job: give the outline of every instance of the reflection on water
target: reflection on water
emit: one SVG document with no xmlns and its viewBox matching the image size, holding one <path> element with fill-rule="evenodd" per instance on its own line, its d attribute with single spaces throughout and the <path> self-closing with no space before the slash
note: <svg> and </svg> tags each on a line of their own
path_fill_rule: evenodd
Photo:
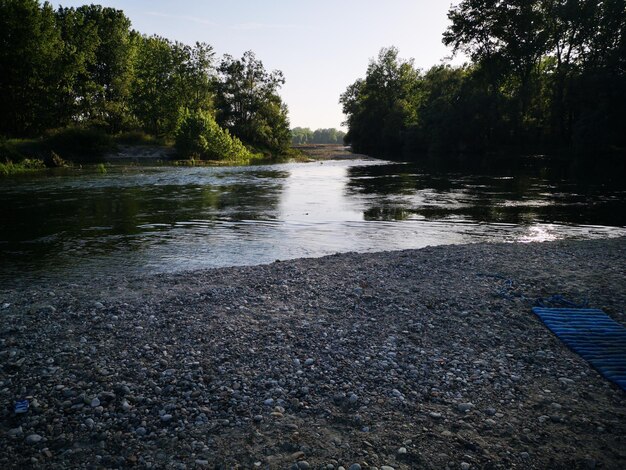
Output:
<svg viewBox="0 0 626 470">
<path fill-rule="evenodd" d="M 106 176 L 85 170 L 0 180 L 0 281 L 6 284 L 12 279 L 79 279 L 84 276 L 165 272 L 221 266 L 255 264 L 290 258 L 323 255 L 346 251 L 376 251 L 478 241 L 527 241 L 626 235 L 626 192 L 621 181 L 602 178 L 573 178 L 540 162 L 498 169 L 432 169 L 409 164 L 354 160 L 239 168 L 113 167 Z"/>
</svg>

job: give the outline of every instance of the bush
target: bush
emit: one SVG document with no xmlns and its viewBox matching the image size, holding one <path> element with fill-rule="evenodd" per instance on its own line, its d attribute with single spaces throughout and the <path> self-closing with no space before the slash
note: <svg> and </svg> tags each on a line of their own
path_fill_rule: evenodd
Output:
<svg viewBox="0 0 626 470">
<path fill-rule="evenodd" d="M 100 156 L 113 148 L 113 143 L 112 138 L 101 129 L 74 127 L 67 128 L 49 131 L 44 141 L 44 145 L 49 151 L 53 151 L 66 158 L 71 158 L 83 160 L 91 160 Z"/>
<path fill-rule="evenodd" d="M 45 169 L 46 168 L 42 160 L 25 158 L 21 162 L 17 163 L 8 160 L 4 163 L 0 162 L 0 176 L 8 176 L 23 173 Z"/>
<path fill-rule="evenodd" d="M 254 156 L 237 137 L 231 136 L 229 132 L 219 126 L 211 115 L 201 111 L 191 112 L 183 109 L 176 133 L 176 148 L 179 155 L 184 158 L 198 158 L 208 160 L 224 160 L 241 163 L 250 161 Z"/>
<path fill-rule="evenodd" d="M 119 134 L 115 139 L 117 143 L 129 145 L 164 145 L 165 143 L 163 139 L 159 138 L 140 130 L 136 130 L 134 131 L 130 131 Z"/>
</svg>

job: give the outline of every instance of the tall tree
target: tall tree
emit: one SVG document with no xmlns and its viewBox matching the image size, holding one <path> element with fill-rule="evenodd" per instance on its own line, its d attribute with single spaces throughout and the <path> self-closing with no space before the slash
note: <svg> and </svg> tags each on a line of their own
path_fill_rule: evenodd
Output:
<svg viewBox="0 0 626 470">
<path fill-rule="evenodd" d="M 157 135 L 173 136 L 177 126 L 181 109 L 198 110 L 212 110 L 213 50 L 208 44 L 198 43 L 192 47 L 157 36 L 137 36 L 138 50 L 132 87 L 131 108 L 138 120 L 147 131 Z"/>
<path fill-rule="evenodd" d="M 407 128 L 417 117 L 415 112 L 420 98 L 417 87 L 419 74 L 414 68 L 412 61 L 399 60 L 397 48 L 389 48 L 380 50 L 377 60 L 372 60 L 367 68 L 366 79 L 354 82 L 340 98 L 349 129 L 346 139 L 356 151 L 381 155 L 397 155 L 401 153 Z"/>
<path fill-rule="evenodd" d="M 34 135 L 55 123 L 55 108 L 59 97 L 60 83 L 56 66 L 63 47 L 60 35 L 55 23 L 54 11 L 48 2 L 40 6 L 38 0 L 0 0 L 0 134 L 15 136 Z"/>
<path fill-rule="evenodd" d="M 218 111 L 217 116 L 219 124 L 228 129 L 236 136 L 246 143 L 258 147 L 267 149 L 272 152 L 280 152 L 287 146 L 290 140 L 290 134 L 287 108 L 278 94 L 278 90 L 284 83 L 284 78 L 281 71 L 267 72 L 262 63 L 253 52 L 248 51 L 238 60 L 228 55 L 224 56 L 218 70 L 217 95 L 216 102 Z"/>
</svg>

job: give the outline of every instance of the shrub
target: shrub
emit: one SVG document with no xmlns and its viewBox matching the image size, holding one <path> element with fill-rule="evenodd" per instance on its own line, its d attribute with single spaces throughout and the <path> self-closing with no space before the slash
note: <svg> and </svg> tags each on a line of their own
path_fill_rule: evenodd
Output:
<svg viewBox="0 0 626 470">
<path fill-rule="evenodd" d="M 49 151 L 53 151 L 66 158 L 75 158 L 83 160 L 91 160 L 100 156 L 113 148 L 113 143 L 111 137 L 102 130 L 93 128 L 71 127 L 67 128 L 49 131 L 44 141 L 44 145 Z"/>
<path fill-rule="evenodd" d="M 119 134 L 115 139 L 117 143 L 129 145 L 164 145 L 164 140 L 156 137 L 143 131 L 136 130 L 134 131 L 130 131 Z"/>
<path fill-rule="evenodd" d="M 182 110 L 176 134 L 176 148 L 179 155 L 184 158 L 197 158 L 209 160 L 225 160 L 235 162 L 249 162 L 254 156 L 237 137 L 231 136 L 229 132 L 219 126 L 210 114 L 200 111 L 191 112 L 187 110 Z"/>
</svg>

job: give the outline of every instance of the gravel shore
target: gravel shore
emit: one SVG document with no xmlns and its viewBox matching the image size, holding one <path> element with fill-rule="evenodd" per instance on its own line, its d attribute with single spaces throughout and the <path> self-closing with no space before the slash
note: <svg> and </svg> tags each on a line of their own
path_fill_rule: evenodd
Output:
<svg viewBox="0 0 626 470">
<path fill-rule="evenodd" d="M 0 468 L 159 468 L 396 469 L 415 468 L 626 469 L 626 394 L 601 376 L 551 334 L 529 310 L 536 299 L 557 294 L 601 308 L 621 324 L 626 322 L 626 238 L 608 240 L 566 241 L 532 244 L 473 244 L 371 254 L 345 254 L 262 265 L 116 280 L 94 279 L 82 284 L 27 286 L 0 292 Z M 27 413 L 15 415 L 14 402 L 27 397 L 31 406 Z"/>
</svg>

